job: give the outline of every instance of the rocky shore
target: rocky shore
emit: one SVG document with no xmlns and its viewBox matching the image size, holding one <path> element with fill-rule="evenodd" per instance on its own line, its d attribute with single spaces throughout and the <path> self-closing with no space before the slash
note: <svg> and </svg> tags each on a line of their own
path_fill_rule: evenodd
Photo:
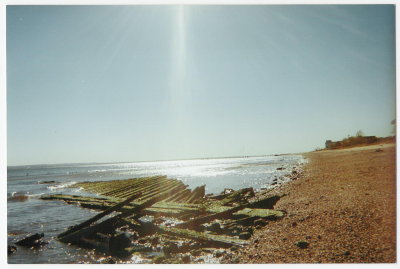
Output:
<svg viewBox="0 0 400 269">
<path fill-rule="evenodd" d="M 310 161 L 304 166 L 304 171 L 296 180 L 280 186 L 273 191 L 278 195 L 283 196 L 274 207 L 275 210 L 283 210 L 287 213 L 286 217 L 270 223 L 266 226 L 255 231 L 250 245 L 226 254 L 221 263 L 254 263 L 258 264 L 271 263 L 396 263 L 396 149 L 395 144 L 382 144 L 378 145 L 336 150 L 326 150 L 304 154 Z"/>
</svg>

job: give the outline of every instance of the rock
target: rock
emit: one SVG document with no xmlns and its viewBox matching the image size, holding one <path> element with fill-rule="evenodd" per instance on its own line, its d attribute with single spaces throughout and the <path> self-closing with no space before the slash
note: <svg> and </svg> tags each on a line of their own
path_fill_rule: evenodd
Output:
<svg viewBox="0 0 400 269">
<path fill-rule="evenodd" d="M 183 263 L 187 264 L 191 262 L 191 257 L 188 255 L 183 255 L 182 258 L 181 257 Z"/>
<path fill-rule="evenodd" d="M 109 244 L 109 248 L 112 255 L 119 256 L 124 256 L 128 255 L 127 251 L 125 249 L 131 245 L 131 240 L 128 233 L 119 233 L 115 235 L 113 235 L 110 239 Z"/>
<path fill-rule="evenodd" d="M 38 181 L 38 184 L 51 184 L 56 183 L 56 181 Z"/>
<path fill-rule="evenodd" d="M 257 226 L 257 225 L 262 226 L 266 226 L 268 223 L 269 222 L 263 219 L 258 219 L 254 221 L 254 225 Z"/>
<path fill-rule="evenodd" d="M 179 252 L 184 253 L 189 251 L 191 247 L 191 246 L 189 242 L 184 242 L 178 249 Z"/>
<path fill-rule="evenodd" d="M 234 189 L 226 188 L 225 188 L 223 192 L 220 194 L 229 194 L 234 192 Z"/>
<path fill-rule="evenodd" d="M 200 256 L 202 252 L 200 249 L 196 249 L 198 250 L 194 250 L 190 253 L 194 256 Z"/>
<path fill-rule="evenodd" d="M 222 231 L 220 223 L 216 222 L 214 222 L 209 228 L 208 230 L 215 233 L 220 233 Z"/>
<path fill-rule="evenodd" d="M 104 259 L 99 263 L 104 264 L 116 264 L 116 262 L 112 257 L 108 257 Z"/>
<path fill-rule="evenodd" d="M 235 259 L 234 257 L 231 261 L 232 264 L 238 264 L 242 261 L 237 257 Z"/>
<path fill-rule="evenodd" d="M 350 251 L 349 252 L 348 250 L 344 252 L 345 257 L 346 256 L 349 256 L 351 254 Z"/>
<path fill-rule="evenodd" d="M 132 240 L 136 240 L 140 238 L 139 234 L 137 233 L 139 232 L 134 231 L 136 232 L 131 233 L 131 238 Z"/>
<path fill-rule="evenodd" d="M 282 167 L 280 167 L 275 170 L 284 170 L 286 168 Z"/>
<path fill-rule="evenodd" d="M 155 245 L 159 244 L 160 240 L 159 237 L 153 237 L 151 241 L 151 245 L 155 246 Z"/>
<path fill-rule="evenodd" d="M 147 243 L 147 239 L 142 239 L 144 238 L 138 240 L 139 245 L 140 244 L 144 244 Z"/>
<path fill-rule="evenodd" d="M 190 249 L 197 249 L 201 247 L 201 243 L 194 241 L 192 243 L 191 241 L 189 245 Z"/>
<path fill-rule="evenodd" d="M 14 254 L 17 250 L 17 247 L 10 245 L 8 245 L 8 255 Z"/>
<path fill-rule="evenodd" d="M 241 226 L 238 226 L 228 229 L 228 234 L 231 235 L 238 235 L 243 232 L 243 230 Z"/>
<path fill-rule="evenodd" d="M 229 249 L 232 251 L 237 251 L 238 249 L 238 247 L 237 246 L 233 246 Z"/>
<path fill-rule="evenodd" d="M 239 234 L 239 239 L 243 239 L 246 240 L 250 238 L 251 236 L 252 235 L 248 232 L 243 232 Z"/>
<path fill-rule="evenodd" d="M 16 242 L 16 245 L 28 247 L 35 247 L 43 245 L 49 243 L 41 239 L 45 236 L 44 235 L 42 232 L 41 234 L 37 233 L 35 234 L 34 234 Z"/>
<path fill-rule="evenodd" d="M 171 242 L 166 246 L 164 247 L 163 251 L 168 255 L 172 253 L 177 253 L 178 251 L 178 245 L 176 244 L 177 243 Z"/>
<path fill-rule="evenodd" d="M 19 202 L 23 202 L 29 199 L 29 196 L 24 194 L 17 194 L 7 198 L 8 201 Z"/>
<path fill-rule="evenodd" d="M 219 251 L 215 253 L 215 257 L 217 258 L 221 257 L 224 253 L 225 252 L 221 252 Z"/>
<path fill-rule="evenodd" d="M 194 226 L 194 230 L 200 232 L 204 232 L 205 230 L 205 226 L 203 225 L 199 225 L 195 227 Z"/>
<path fill-rule="evenodd" d="M 299 240 L 301 241 L 296 242 L 295 245 L 302 249 L 308 248 L 309 244 L 307 241 Z"/>
<path fill-rule="evenodd" d="M 153 263 L 157 264 L 161 264 L 165 262 L 164 261 L 166 260 L 166 257 L 163 255 L 159 256 L 158 256 L 153 259 Z"/>
</svg>

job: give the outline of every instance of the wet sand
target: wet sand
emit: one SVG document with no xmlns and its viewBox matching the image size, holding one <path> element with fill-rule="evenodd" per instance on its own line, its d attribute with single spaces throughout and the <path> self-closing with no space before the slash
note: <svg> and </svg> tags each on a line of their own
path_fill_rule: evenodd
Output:
<svg viewBox="0 0 400 269">
<path fill-rule="evenodd" d="M 286 195 L 275 204 L 275 209 L 287 211 L 287 216 L 278 221 L 271 222 L 260 230 L 256 230 L 250 246 L 239 250 L 226 258 L 224 262 L 232 263 L 396 263 L 396 164 L 395 157 L 396 153 L 395 144 L 385 144 L 347 149 L 314 152 L 304 154 L 310 161 L 305 165 L 303 174 L 297 179 L 276 189 L 275 192 Z M 294 244 L 301 240 L 306 241 L 310 245 L 303 249 Z"/>
</svg>

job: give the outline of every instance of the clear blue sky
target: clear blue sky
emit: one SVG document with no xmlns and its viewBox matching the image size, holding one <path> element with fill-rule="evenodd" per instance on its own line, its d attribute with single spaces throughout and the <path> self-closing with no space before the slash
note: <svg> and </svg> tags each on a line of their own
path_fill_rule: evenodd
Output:
<svg viewBox="0 0 400 269">
<path fill-rule="evenodd" d="M 132 161 L 269 154 L 307 151 L 323 146 L 326 139 L 340 139 L 361 129 L 366 135 L 389 136 L 393 127 L 389 123 L 395 118 L 395 22 L 393 5 L 338 6 L 7 6 L 7 107 L 8 165 L 50 163 Z"/>
</svg>

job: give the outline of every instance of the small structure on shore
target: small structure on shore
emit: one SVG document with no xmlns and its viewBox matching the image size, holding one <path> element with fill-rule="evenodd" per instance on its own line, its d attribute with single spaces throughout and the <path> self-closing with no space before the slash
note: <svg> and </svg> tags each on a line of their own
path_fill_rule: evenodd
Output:
<svg viewBox="0 0 400 269">
<path fill-rule="evenodd" d="M 205 195 L 205 186 L 201 186 L 191 190 L 180 181 L 162 176 L 134 179 L 77 183 L 72 186 L 100 195 L 96 197 L 89 197 L 59 194 L 41 196 L 42 200 L 62 200 L 70 204 L 76 204 L 82 207 L 103 211 L 84 222 L 68 228 L 65 232 L 58 235 L 58 239 L 62 242 L 96 250 L 105 254 L 117 257 L 128 257 L 134 253 L 141 253 L 155 263 L 190 263 L 192 258 L 211 248 L 234 248 L 241 247 L 247 244 L 253 233 L 253 229 L 265 225 L 268 220 L 274 220 L 284 216 L 284 212 L 271 209 L 280 198 L 279 196 L 256 197 L 252 188 L 245 188 L 237 191 L 227 190 L 218 195 Z"/>
</svg>

